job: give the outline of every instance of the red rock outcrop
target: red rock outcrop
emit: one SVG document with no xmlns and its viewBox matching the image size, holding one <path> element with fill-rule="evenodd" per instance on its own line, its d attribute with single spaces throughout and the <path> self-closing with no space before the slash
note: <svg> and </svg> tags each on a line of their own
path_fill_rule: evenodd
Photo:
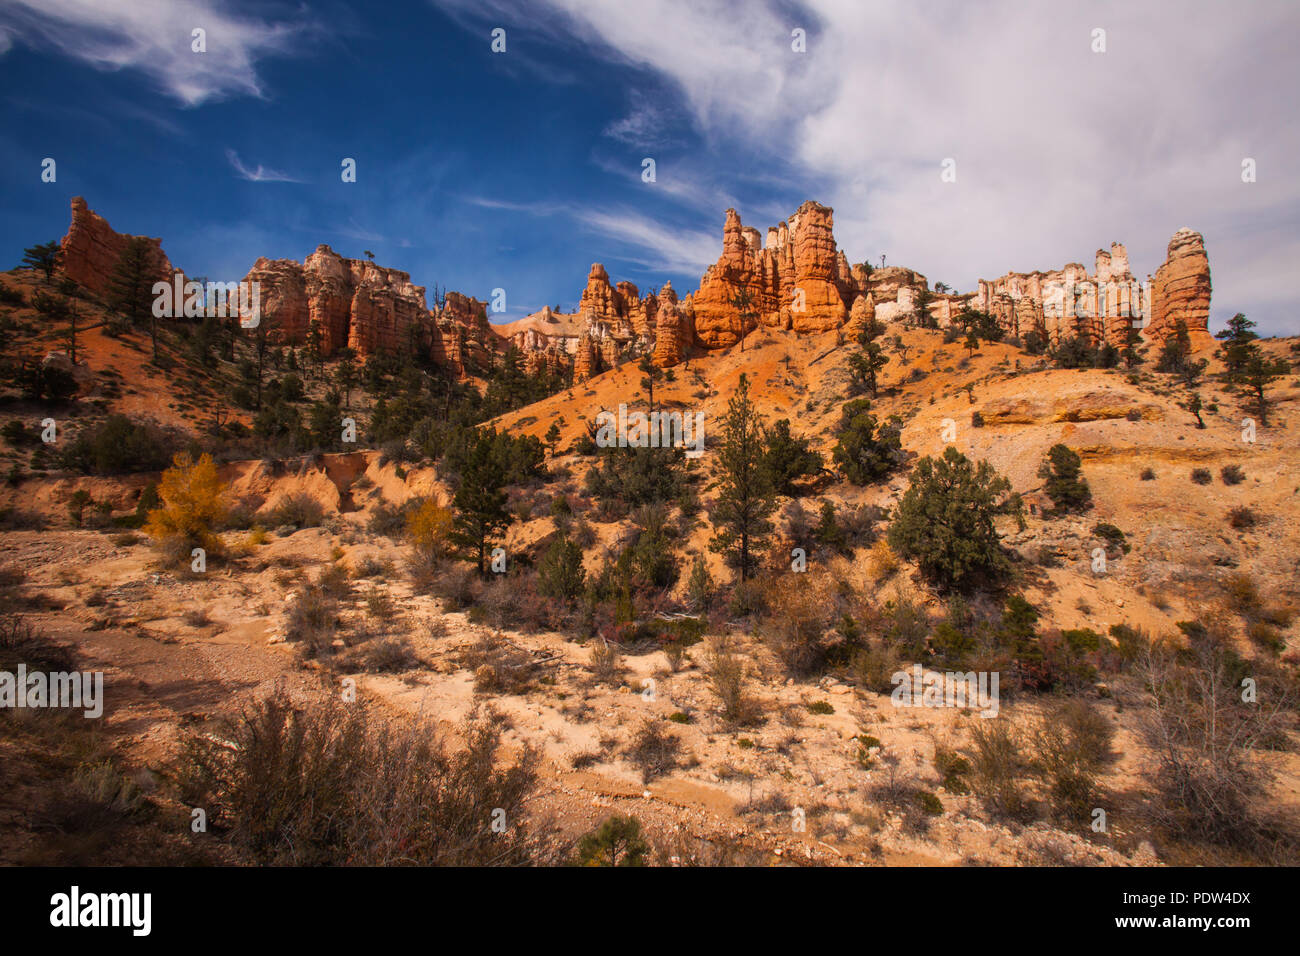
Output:
<svg viewBox="0 0 1300 956">
<path fill-rule="evenodd" d="M 756 229 L 744 227 L 736 210 L 727 210 L 724 223 L 722 256 L 702 277 L 699 290 L 690 297 L 695 317 L 695 338 L 706 348 L 729 348 L 760 324 L 810 333 L 823 332 L 844 325 L 850 304 L 860 290 L 845 256 L 837 250 L 833 234 L 833 210 L 809 200 L 787 220 L 769 229 L 765 248 Z M 742 311 L 735 303 L 747 296 L 751 305 Z M 742 331 L 742 312 L 747 313 Z"/>
<path fill-rule="evenodd" d="M 258 283 L 263 321 L 269 323 L 271 335 L 276 341 L 306 343 L 312 330 L 318 330 L 322 355 L 330 358 L 346 346 L 362 357 L 379 352 L 395 353 L 417 349 L 426 349 L 434 360 L 451 366 L 462 374 L 471 368 L 482 367 L 501 344 L 486 322 L 485 304 L 455 292 L 448 292 L 441 307 L 433 312 L 426 305 L 424 287 L 413 285 L 407 272 L 375 265 L 372 261 L 342 258 L 327 245 L 321 245 L 303 261 L 258 259 L 243 281 Z"/>
<path fill-rule="evenodd" d="M 1162 340 L 1173 333 L 1179 320 L 1185 322 L 1194 339 L 1206 337 L 1212 287 L 1208 259 L 1201 234 L 1187 228 L 1180 228 L 1168 243 L 1166 260 L 1157 270 L 1152 284 L 1151 317 L 1146 329 L 1148 337 Z"/>
<path fill-rule="evenodd" d="M 584 332 L 577 343 L 574 360 L 574 382 L 584 381 L 596 374 L 599 369 L 599 355 L 596 344 L 588 333 Z"/>
<path fill-rule="evenodd" d="M 494 331 L 507 339 L 523 352 L 542 351 L 555 347 L 570 355 L 575 354 L 577 343 L 582 334 L 584 326 L 579 313 L 558 313 L 547 306 L 539 311 L 512 322 L 494 326 Z"/>
<path fill-rule="evenodd" d="M 605 267 L 599 263 L 593 263 L 589 271 L 587 283 L 580 297 L 579 314 L 598 320 L 609 322 L 617 322 L 620 316 L 621 298 L 611 284 Z"/>
<path fill-rule="evenodd" d="M 642 298 L 632 283 L 612 284 L 603 265 L 592 265 L 576 316 L 564 325 L 565 346 L 574 357 L 575 380 L 580 381 L 648 350 L 661 368 L 680 363 L 692 348 L 729 349 L 755 328 L 766 326 L 814 334 L 842 328 L 851 336 L 872 318 L 881 323 L 908 321 L 923 306 L 932 324 L 947 328 L 969 307 L 991 313 L 1012 336 L 1038 332 L 1054 344 L 1073 336 L 1122 346 L 1130 328 L 1149 315 L 1148 336 L 1163 337 L 1181 318 L 1195 337 L 1206 328 L 1210 291 L 1209 267 L 1200 234 L 1181 229 L 1170 243 L 1167 261 L 1145 288 L 1132 276 L 1125 247 L 1117 242 L 1097 252 L 1095 274 L 1078 262 L 1050 272 L 1008 273 L 995 281 L 980 280 L 976 293 L 933 293 L 924 274 L 898 266 L 871 269 L 865 262 L 854 266 L 833 239 L 833 210 L 812 201 L 804 203 L 788 220 L 768 229 L 765 244 L 757 229 L 745 226 L 735 209 L 725 211 L 721 257 L 703 274 L 699 288 L 679 302 L 670 287 Z M 551 339 L 530 334 L 520 345 L 532 350 L 549 348 Z M 530 317 L 529 330 L 547 328 Z"/>
<path fill-rule="evenodd" d="M 71 220 L 68 232 L 61 241 L 61 271 L 91 293 L 102 296 L 107 292 L 110 279 L 131 236 L 114 231 L 106 220 L 91 210 L 83 197 L 77 196 L 71 200 Z M 172 280 L 175 270 L 161 247 L 161 240 L 157 238 L 144 237 L 149 245 L 153 268 L 159 280 Z"/>
<path fill-rule="evenodd" d="M 425 304 L 424 287 L 415 286 L 406 272 L 380 267 L 366 260 L 344 259 L 323 243 L 303 261 L 258 259 L 243 281 L 258 283 L 263 321 L 268 323 L 275 339 L 288 342 L 304 342 L 312 328 L 319 330 L 321 353 L 328 358 L 346 346 L 362 356 L 379 351 L 395 351 L 419 341 L 429 342 L 432 320 Z"/>
<path fill-rule="evenodd" d="M 653 362 L 658 368 L 670 368 L 680 363 L 685 356 L 690 332 L 690 316 L 679 304 L 677 296 L 670 282 L 666 282 L 658 296 L 659 307 L 655 318 Z"/>
<path fill-rule="evenodd" d="M 850 319 L 850 305 L 870 290 L 866 266 L 851 266 L 846 255 L 835 246 L 832 209 L 811 201 L 804 203 L 788 220 L 768 229 L 766 246 L 758 230 L 744 225 L 734 208 L 725 212 L 722 255 L 703 275 L 698 289 L 679 302 L 669 284 L 662 291 L 641 296 L 635 285 L 624 281 L 612 286 L 604 266 L 593 263 L 580 299 L 576 332 L 570 334 L 576 381 L 649 350 L 660 368 L 680 363 L 693 347 L 708 349 L 729 348 L 760 325 L 813 334 L 840 328 Z M 925 278 L 906 270 L 892 270 L 875 292 L 859 307 L 858 316 L 896 309 L 902 286 L 925 288 Z M 535 349 L 546 345 L 534 336 L 524 343 Z M 544 328 L 530 316 L 528 329 Z M 738 299 L 749 300 L 743 309 L 736 304 Z"/>
<path fill-rule="evenodd" d="M 854 300 L 850 310 L 849 319 L 845 326 L 845 333 L 856 337 L 876 316 L 873 295 L 869 292 L 864 295 L 858 295 Z"/>
</svg>

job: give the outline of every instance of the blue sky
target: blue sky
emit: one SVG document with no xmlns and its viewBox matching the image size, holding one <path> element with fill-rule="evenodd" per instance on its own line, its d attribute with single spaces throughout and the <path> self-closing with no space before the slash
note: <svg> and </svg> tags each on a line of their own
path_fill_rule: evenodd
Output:
<svg viewBox="0 0 1300 956">
<path fill-rule="evenodd" d="M 977 278 L 1093 260 L 1095 249 L 1125 241 L 1136 275 L 1155 271 L 1170 235 L 1185 225 L 1205 234 L 1214 282 L 1212 326 L 1241 309 L 1274 334 L 1300 333 L 1291 280 L 1300 251 L 1300 137 L 1290 100 L 1300 80 L 1293 44 L 1300 21 L 1295 3 L 1067 3 L 913 4 L 847 0 L 795 2 L 537 0 L 401 0 L 382 7 L 331 2 L 233 4 L 214 0 L 11 0 L 0 8 L 0 262 L 15 264 L 25 245 L 64 234 L 70 198 L 80 194 L 118 230 L 162 237 L 170 258 L 192 275 L 239 279 L 260 255 L 301 259 L 319 244 L 409 271 L 415 281 L 479 296 L 504 287 L 510 320 L 548 304 L 573 309 L 591 261 L 603 261 L 614 278 L 690 291 L 720 251 L 723 210 L 731 205 L 763 232 L 809 197 L 835 207 L 836 237 L 853 262 L 881 256 L 968 292 Z M 58 161 L 56 184 L 39 180 L 44 157 Z M 340 180 L 342 158 L 357 159 L 357 183 Z M 192 28 L 206 29 L 207 53 L 191 52 Z M 940 182 L 941 163 L 956 158 L 957 182 Z M 641 181 L 643 158 L 656 159 L 656 183 Z M 491 31 L 506 30 L 506 53 L 491 52 Z M 1256 160 L 1257 182 L 1240 181 L 1245 157 Z M 806 51 L 791 49 L 795 29 L 806 32 Z M 1097 28 L 1105 29 L 1106 52 L 1094 52 Z"/>
</svg>

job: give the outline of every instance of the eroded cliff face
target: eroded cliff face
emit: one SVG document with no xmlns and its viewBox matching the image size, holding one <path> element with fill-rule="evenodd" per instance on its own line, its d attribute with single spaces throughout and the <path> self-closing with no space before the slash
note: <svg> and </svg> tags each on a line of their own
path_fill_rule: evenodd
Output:
<svg viewBox="0 0 1300 956">
<path fill-rule="evenodd" d="M 243 281 L 259 283 L 262 317 L 275 341 L 305 344 L 317 333 L 321 354 L 328 359 L 346 347 L 362 357 L 376 353 L 427 350 L 433 358 L 463 373 L 481 363 L 501 344 L 486 322 L 483 302 L 450 291 L 441 306 L 431 311 L 426 304 L 424 287 L 413 284 L 408 273 L 363 260 L 344 258 L 323 244 L 303 261 L 258 259 Z"/>
<path fill-rule="evenodd" d="M 72 279 L 94 295 L 103 296 L 108 292 L 111 277 L 131 236 L 114 231 L 106 220 L 91 210 L 83 197 L 77 196 L 71 200 L 71 220 L 68 232 L 61 241 L 62 260 L 61 267 L 63 274 Z M 163 251 L 160 239 L 144 237 L 149 245 L 151 263 L 158 279 L 170 281 L 176 271 Z"/>
</svg>

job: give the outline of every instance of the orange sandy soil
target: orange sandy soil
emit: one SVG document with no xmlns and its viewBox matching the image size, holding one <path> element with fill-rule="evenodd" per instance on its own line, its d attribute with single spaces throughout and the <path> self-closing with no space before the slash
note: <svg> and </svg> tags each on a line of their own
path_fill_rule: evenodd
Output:
<svg viewBox="0 0 1300 956">
<path fill-rule="evenodd" d="M 751 861 L 833 864 L 1153 864 L 1158 856 L 1125 815 L 1145 785 L 1140 772 L 1149 759 L 1135 733 L 1136 702 L 1098 701 L 1117 728 L 1118 759 L 1102 782 L 1115 801 L 1108 835 L 1042 823 L 1013 829 L 988 817 L 974 797 L 945 793 L 931 764 L 935 740 L 959 738 L 970 715 L 943 709 L 896 709 L 886 697 L 836 680 L 794 683 L 755 636 L 733 635 L 754 660 L 765 723 L 741 730 L 728 729 L 701 671 L 702 644 L 684 670 L 671 674 L 662 651 L 624 658 L 625 675 L 611 687 L 593 681 L 589 650 L 557 634 L 498 631 L 411 590 L 403 546 L 365 530 L 377 503 L 399 504 L 413 495 L 447 498 L 448 490 L 429 466 L 400 471 L 371 451 L 289 463 L 279 474 L 260 461 L 231 463 L 222 470 L 233 496 L 267 511 L 287 494 L 309 493 L 328 511 L 324 528 L 277 532 L 234 562 L 197 576 L 163 571 L 145 540 L 81 529 L 0 532 L 1 561 L 27 570 L 27 591 L 49 601 L 31 619 L 84 656 L 83 669 L 104 669 L 109 704 L 101 731 L 127 767 L 164 772 L 182 727 L 224 713 L 281 682 L 303 693 L 351 676 L 364 697 L 395 715 L 430 716 L 450 728 L 483 699 L 503 713 L 507 745 L 534 744 L 544 751 L 543 785 L 529 813 L 572 840 L 614 811 L 634 813 L 658 837 L 741 847 Z M 1096 506 L 1084 517 L 1048 520 L 1035 512 L 1022 533 L 1008 524 L 1006 543 L 1029 555 L 1044 547 L 1061 559 L 1055 567 L 1037 567 L 1024 596 L 1042 609 L 1042 626 L 1105 628 L 1121 621 L 1161 633 L 1218 601 L 1226 573 L 1249 572 L 1270 600 L 1295 603 L 1299 547 L 1296 388 L 1290 377 L 1274 386 L 1275 420 L 1251 445 L 1240 440 L 1244 399 L 1203 385 L 1207 428 L 1199 431 L 1166 378 L 1145 373 L 1134 386 L 1123 371 L 1057 371 L 1011 347 L 986 343 L 968 362 L 965 346 L 916 330 L 901 332 L 910 349 L 906 364 L 892 350 L 876 412 L 902 416 L 904 446 L 918 456 L 940 453 L 945 418 L 955 423 L 957 449 L 990 462 L 1031 502 L 1039 501 L 1037 467 L 1050 445 L 1063 441 L 1081 454 Z M 783 416 L 828 454 L 848 376 L 834 333 L 810 338 L 761 329 L 740 348 L 688 362 L 655 395 L 667 407 L 705 411 L 707 429 L 716 427 L 742 370 L 768 420 Z M 383 630 L 408 638 L 423 664 L 401 675 L 329 674 L 299 659 L 282 634 L 295 582 L 335 559 L 352 569 L 370 557 L 393 562 L 393 571 L 361 582 L 349 616 L 363 618 L 367 587 L 389 592 L 398 614 Z M 540 437 L 558 420 L 566 449 L 601 409 L 643 402 L 639 372 L 626 365 L 500 419 L 497 427 Z M 858 734 L 872 734 L 945 808 L 922 833 L 867 794 L 885 770 L 863 770 L 857 762 Z M 0 505 L 45 514 L 52 528 L 67 528 L 66 501 L 80 487 L 126 511 L 150 475 L 124 479 L 50 477 L 0 489 Z M 487 633 L 500 636 L 541 661 L 552 678 L 524 693 L 479 695 L 459 653 Z M 166 390 L 131 348 L 88 334 L 87 360 L 96 374 L 109 366 L 140 387 L 111 406 L 167 420 Z M 690 713 L 690 724 L 662 724 L 682 741 L 683 767 L 647 784 L 620 753 L 644 720 Z M 863 555 L 812 571 L 872 593 L 878 602 L 909 594 L 937 611 L 942 605 L 907 568 L 878 584 Z M 12 860 L 42 837 L 23 825 L 25 788 L 0 788 L 0 859 Z M 1091 526 L 1103 520 L 1124 530 L 1133 549 L 1099 576 L 1090 571 Z M 826 484 L 817 493 L 838 503 L 892 505 L 906 488 L 905 475 L 875 487 Z M 1300 800 L 1300 759 L 1292 752 L 1266 755 L 1277 777 L 1274 799 L 1289 804 Z M 778 797 L 807 814 L 807 832 L 793 832 L 789 811 L 738 813 L 746 802 Z M 507 550 L 526 547 L 553 529 L 547 516 L 511 527 Z M 1235 532 L 1224 519 L 1229 508 L 1243 503 L 1265 518 L 1255 529 Z M 576 493 L 587 463 L 561 452 L 562 488 Z M 700 528 L 682 550 L 709 555 L 715 580 L 728 579 Z M 586 557 L 591 570 L 622 527 L 596 523 L 600 543 Z M 1244 468 L 1246 481 L 1228 487 L 1216 473 L 1231 462 Z M 1023 700 L 1003 705 L 1008 716 L 1033 717 L 1040 703 Z M 1199 465 L 1216 472 L 1212 485 L 1195 486 L 1188 476 Z M 204 610 L 211 623 L 193 627 L 182 615 Z M 1284 633 L 1289 654 L 1299 647 L 1294 625 Z M 807 704 L 828 701 L 834 713 L 813 714 Z M 1266 347 L 1284 355 L 1292 342 L 1274 339 Z M 971 427 L 971 412 L 981 412 L 986 427 Z M 641 694 L 648 678 L 655 681 L 653 700 Z"/>
</svg>

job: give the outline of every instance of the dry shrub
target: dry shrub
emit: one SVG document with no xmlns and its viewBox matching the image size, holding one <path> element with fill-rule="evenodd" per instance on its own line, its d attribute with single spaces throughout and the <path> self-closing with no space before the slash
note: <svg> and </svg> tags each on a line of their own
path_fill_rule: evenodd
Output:
<svg viewBox="0 0 1300 956">
<path fill-rule="evenodd" d="M 837 609 L 830 580 L 824 574 L 806 573 L 800 577 L 797 587 L 782 578 L 774 579 L 767 591 L 765 602 L 769 611 L 759 624 L 760 633 L 791 674 L 800 677 L 816 673 L 826 665 L 828 655 L 837 641 L 835 635 L 827 630 Z"/>
<path fill-rule="evenodd" d="M 1032 814 L 1032 806 L 1021 778 L 1029 762 L 1025 752 L 1026 747 L 1023 733 L 1007 716 L 994 718 L 975 718 L 971 723 L 971 759 L 972 781 L 974 789 L 990 812 L 1014 820 L 1026 821 Z"/>
<path fill-rule="evenodd" d="M 301 644 L 300 653 L 307 659 L 316 659 L 330 656 L 333 652 L 332 643 L 336 636 L 339 622 L 337 603 L 318 585 L 304 585 L 297 592 L 287 614 L 285 638 L 290 642 Z"/>
<path fill-rule="evenodd" d="M 1217 621 L 1209 625 L 1186 628 L 1191 644 L 1187 651 L 1168 641 L 1154 642 L 1138 660 L 1136 670 L 1145 687 L 1149 704 L 1139 728 L 1156 757 L 1150 776 L 1156 796 L 1148 808 L 1155 822 L 1168 834 L 1186 843 L 1216 850 L 1247 854 L 1266 862 L 1295 865 L 1300 858 L 1300 830 L 1292 813 L 1271 807 L 1267 799 L 1271 777 L 1259 754 L 1285 732 L 1294 700 L 1286 685 L 1275 685 L 1265 672 L 1249 667 L 1232 650 Z M 1247 675 L 1258 681 L 1257 701 L 1243 702 L 1242 682 Z"/>
<path fill-rule="evenodd" d="M 705 673 L 710 685 L 722 704 L 724 718 L 733 725 L 740 726 L 753 722 L 757 718 L 758 708 L 750 690 L 751 676 L 748 671 L 746 659 L 734 650 L 726 636 L 715 636 L 709 640 L 706 652 Z"/>
<path fill-rule="evenodd" d="M 412 565 L 412 571 L 416 588 L 442 600 L 445 610 L 452 611 L 475 606 L 483 586 L 475 570 L 471 566 L 458 562 L 442 562 L 432 565 Z"/>
<path fill-rule="evenodd" d="M 1225 485 L 1235 485 L 1240 483 L 1245 480 L 1245 473 L 1239 465 L 1231 464 L 1221 468 L 1220 473 L 1220 477 Z"/>
<path fill-rule="evenodd" d="M 1091 819 L 1091 811 L 1097 804 L 1097 777 L 1112 757 L 1111 747 L 1115 729 L 1106 717 L 1085 699 L 1066 700 L 1047 714 L 1035 732 L 1033 766 L 1042 781 L 1049 802 L 1060 818 L 1082 824 Z"/>
<path fill-rule="evenodd" d="M 1238 530 L 1248 529 L 1255 527 L 1259 520 L 1255 512 L 1249 506 L 1235 506 L 1228 511 L 1227 519 L 1231 527 Z"/>
<path fill-rule="evenodd" d="M 345 705 L 332 698 L 298 705 L 282 690 L 245 708 L 213 733 L 193 733 L 185 739 L 177 773 L 188 804 L 207 808 L 212 829 L 257 863 L 287 865 L 514 865 L 534 862 L 537 849 L 524 824 L 524 804 L 536 787 L 537 751 L 527 747 L 510 763 L 500 760 L 500 723 L 492 713 L 473 713 L 459 730 L 460 748 L 450 748 L 434 726 L 394 727 L 358 704 Z M 497 833 L 492 825 L 495 811 L 504 810 L 506 829 Z"/>
<path fill-rule="evenodd" d="M 664 643 L 663 650 L 671 673 L 678 673 L 689 660 L 687 644 L 681 640 L 674 639 Z"/>
<path fill-rule="evenodd" d="M 213 621 L 204 609 L 192 609 L 185 612 L 182 616 L 182 620 L 188 625 L 197 628 L 207 627 L 213 623 Z"/>
<path fill-rule="evenodd" d="M 659 837 L 655 844 L 656 865 L 674 867 L 757 867 L 767 865 L 771 855 L 765 850 L 747 847 L 728 835 L 716 836 L 695 836 L 684 828 L 680 828 Z"/>
<path fill-rule="evenodd" d="M 623 670 L 620 660 L 620 652 L 617 644 L 610 642 L 599 636 L 593 643 L 590 655 L 590 664 L 593 676 L 596 681 L 611 686 L 620 682 Z"/>
<path fill-rule="evenodd" d="M 355 650 L 350 659 L 364 671 L 372 673 L 399 673 L 415 669 L 421 666 L 422 662 L 407 639 L 402 637 L 385 637 L 368 642 Z"/>
<path fill-rule="evenodd" d="M 489 624 L 497 628 L 533 633 L 548 629 L 560 621 L 561 616 L 558 607 L 537 592 L 537 575 L 532 570 L 506 575 L 496 575 L 483 586 L 478 601 Z"/>
<path fill-rule="evenodd" d="M 373 556 L 367 556 L 354 564 L 351 569 L 351 577 L 358 580 L 362 579 L 378 577 L 388 578 L 392 575 L 394 568 L 392 560 L 382 560 Z"/>
<path fill-rule="evenodd" d="M 624 754 L 641 772 L 643 783 L 648 783 L 658 777 L 671 772 L 678 766 L 678 757 L 681 747 L 681 739 L 670 733 L 665 733 L 659 720 L 649 719 L 637 730 Z"/>
<path fill-rule="evenodd" d="M 24 663 L 29 670 L 72 672 L 76 667 L 77 656 L 74 650 L 53 642 L 46 634 L 21 615 L 5 611 L 0 613 L 0 670 L 13 672 L 19 663 Z"/>
<path fill-rule="evenodd" d="M 289 525 L 300 529 L 318 527 L 324 522 L 324 508 L 316 499 L 303 492 L 296 492 L 283 498 L 268 516 L 268 521 L 276 526 Z"/>
<path fill-rule="evenodd" d="M 483 693 L 494 692 L 521 694 L 532 688 L 536 676 L 537 666 L 535 658 L 528 652 L 510 643 L 499 633 L 484 636 L 460 654 L 459 663 L 475 673 L 475 690 Z"/>
<path fill-rule="evenodd" d="M 900 755 L 894 751 L 881 750 L 878 756 L 884 772 L 871 775 L 874 782 L 868 790 L 873 800 L 893 807 L 903 815 L 903 828 L 910 833 L 924 833 L 929 829 L 930 817 L 943 813 L 942 803 L 936 795 L 918 784 L 913 769 L 904 766 Z"/>
<path fill-rule="evenodd" d="M 354 585 L 348 576 L 346 568 L 342 564 L 333 563 L 321 569 L 316 580 L 316 587 L 329 598 L 336 601 L 349 601 L 354 595 Z"/>
<path fill-rule="evenodd" d="M 42 827 L 53 831 L 37 854 L 53 854 L 61 865 L 92 862 L 104 851 L 120 844 L 126 825 L 143 814 L 144 796 L 137 784 L 122 774 L 108 758 L 87 760 L 74 768 L 64 785 L 54 790 L 39 808 L 38 817 Z M 39 859 L 30 862 L 46 863 Z"/>
<path fill-rule="evenodd" d="M 898 646 L 893 642 L 876 638 L 867 640 L 854 654 L 851 669 L 856 679 L 864 688 L 879 693 L 891 693 L 897 685 L 892 680 L 893 675 L 905 667 L 906 662 Z"/>
<path fill-rule="evenodd" d="M 372 584 L 365 592 L 367 615 L 371 618 L 384 624 L 392 622 L 398 614 L 396 605 L 388 591 Z"/>
</svg>

